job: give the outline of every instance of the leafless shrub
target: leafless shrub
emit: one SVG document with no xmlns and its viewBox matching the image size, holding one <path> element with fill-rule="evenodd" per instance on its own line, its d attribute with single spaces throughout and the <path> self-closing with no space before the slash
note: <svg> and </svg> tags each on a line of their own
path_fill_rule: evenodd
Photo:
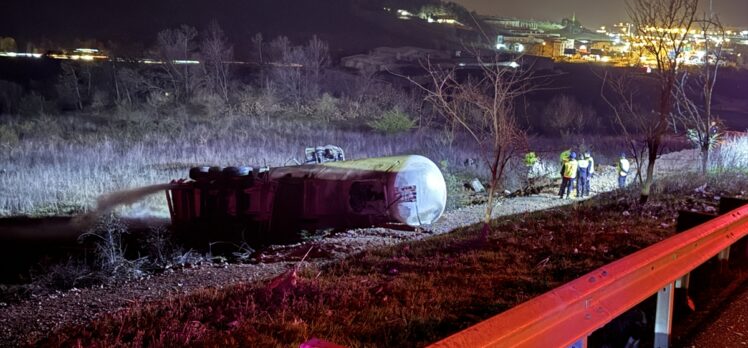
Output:
<svg viewBox="0 0 748 348">
<path fill-rule="evenodd" d="M 236 108 L 240 114 L 257 117 L 262 117 L 268 120 L 274 115 L 282 111 L 282 107 L 276 91 L 273 85 L 269 85 L 264 88 L 258 89 L 246 87 L 239 92 L 238 97 L 238 103 Z"/>
<path fill-rule="evenodd" d="M 173 237 L 169 230 L 163 226 L 156 226 L 151 228 L 145 240 L 147 247 L 147 254 L 151 263 L 158 269 L 164 269 L 169 268 L 178 254 L 177 246 L 174 244 Z"/>
<path fill-rule="evenodd" d="M 16 114 L 19 109 L 19 102 L 24 93 L 23 87 L 16 83 L 10 81 L 0 80 L 0 114 Z"/>
<path fill-rule="evenodd" d="M 190 106 L 194 110 L 193 113 L 211 118 L 218 118 L 229 115 L 231 112 L 231 108 L 224 98 L 220 95 L 207 90 L 201 89 L 196 91 L 191 101 Z"/>
<path fill-rule="evenodd" d="M 340 101 L 339 99 L 334 97 L 327 93 L 323 93 L 321 97 L 318 98 L 312 107 L 313 118 L 318 119 L 325 121 L 339 120 L 343 118 L 342 114 L 339 107 Z"/>
<path fill-rule="evenodd" d="M 49 112 L 56 111 L 49 104 L 45 97 L 35 92 L 31 92 L 23 96 L 19 102 L 18 113 L 23 116 L 37 116 L 44 115 Z"/>
<path fill-rule="evenodd" d="M 543 123 L 552 128 L 546 130 L 546 134 L 554 134 L 559 135 L 563 138 L 569 138 L 573 135 L 581 134 L 594 120 L 594 111 L 589 107 L 585 107 L 573 98 L 567 95 L 563 95 L 553 98 L 545 109 Z"/>
<path fill-rule="evenodd" d="M 146 257 L 133 260 L 128 260 L 125 255 L 125 246 L 123 238 L 128 232 L 128 228 L 126 224 L 114 215 L 103 216 L 88 232 L 81 235 L 79 238 L 82 242 L 88 241 L 93 243 L 97 262 L 95 268 L 101 272 L 106 278 L 111 280 L 141 278 L 144 274 L 143 267 L 147 261 Z"/>
<path fill-rule="evenodd" d="M 58 262 L 32 270 L 32 288 L 34 292 L 43 294 L 53 292 L 57 290 L 67 290 L 72 288 L 88 286 L 98 281 L 98 275 L 91 267 L 81 260 L 73 258 L 68 258 L 64 261 Z"/>
</svg>

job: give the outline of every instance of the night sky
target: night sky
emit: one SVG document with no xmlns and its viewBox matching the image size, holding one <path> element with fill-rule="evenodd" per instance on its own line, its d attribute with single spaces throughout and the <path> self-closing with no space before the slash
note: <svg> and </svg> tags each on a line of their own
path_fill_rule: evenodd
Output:
<svg viewBox="0 0 748 348">
<path fill-rule="evenodd" d="M 104 42 L 136 42 L 147 46 L 151 44 L 158 31 L 185 23 L 202 29 L 212 18 L 218 21 L 235 44 L 243 47 L 249 45 L 250 34 L 260 32 L 271 38 L 281 34 L 289 36 L 307 37 L 314 33 L 338 47 L 343 43 L 362 43 L 361 37 L 379 36 L 388 40 L 371 44 L 380 45 L 415 45 L 418 40 L 399 43 L 389 39 L 403 36 L 403 32 L 392 32 L 400 29 L 390 23 L 374 23 L 361 17 L 350 9 L 352 0 L 179 0 L 132 1 L 110 0 L 0 0 L 0 11 L 4 16 L 0 23 L 0 36 L 14 37 L 22 48 L 25 42 L 43 42 L 47 40 L 69 44 L 72 39 L 94 39 Z M 582 24 L 590 28 L 626 21 L 628 17 L 623 0 L 453 0 L 479 13 L 522 18 L 546 19 L 556 21 L 575 14 Z M 720 15 L 725 25 L 748 27 L 748 0 L 713 0 L 716 12 Z M 705 5 L 709 0 L 700 0 Z"/>
<path fill-rule="evenodd" d="M 627 17 L 624 0 L 488 0 L 453 0 L 468 8 L 482 14 L 488 14 L 526 18 L 545 19 L 557 21 L 565 17 L 571 17 L 574 12 L 582 24 L 588 27 L 595 27 L 625 21 Z M 719 15 L 725 25 L 748 26 L 748 0 L 714 0 L 714 11 Z M 708 0 L 701 0 L 701 4 L 708 4 Z"/>
</svg>

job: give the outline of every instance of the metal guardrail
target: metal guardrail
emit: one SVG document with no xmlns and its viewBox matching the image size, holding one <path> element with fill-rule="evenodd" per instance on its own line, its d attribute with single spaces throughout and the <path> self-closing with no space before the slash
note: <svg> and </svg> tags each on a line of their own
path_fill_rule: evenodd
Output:
<svg viewBox="0 0 748 348">
<path fill-rule="evenodd" d="M 655 322 L 655 347 L 668 347 L 671 329 L 674 288 L 678 285 L 687 284 L 690 272 L 716 255 L 724 260 L 729 253 L 730 246 L 748 234 L 748 204 L 602 267 L 588 274 L 433 344 L 431 347 L 585 347 L 588 335 L 656 293 L 657 297 L 657 312 Z"/>
</svg>

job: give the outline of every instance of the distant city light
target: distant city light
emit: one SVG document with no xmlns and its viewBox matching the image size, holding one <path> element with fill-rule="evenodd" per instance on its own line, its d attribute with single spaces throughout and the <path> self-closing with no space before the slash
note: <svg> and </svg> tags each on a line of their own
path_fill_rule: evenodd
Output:
<svg viewBox="0 0 748 348">
<path fill-rule="evenodd" d="M 86 48 L 78 48 L 74 50 L 74 52 L 85 53 L 91 54 L 96 53 L 100 52 L 99 51 L 98 49 Z"/>
<path fill-rule="evenodd" d="M 9 57 L 14 58 L 18 57 L 23 58 L 41 58 L 43 55 L 39 53 L 33 53 L 13 52 L 0 52 L 0 57 Z"/>
</svg>

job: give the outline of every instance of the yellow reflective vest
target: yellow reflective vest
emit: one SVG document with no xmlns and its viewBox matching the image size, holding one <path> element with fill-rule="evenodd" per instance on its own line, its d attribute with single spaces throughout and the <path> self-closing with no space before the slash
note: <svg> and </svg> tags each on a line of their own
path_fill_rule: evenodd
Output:
<svg viewBox="0 0 748 348">
<path fill-rule="evenodd" d="M 630 169 L 630 164 L 628 160 L 624 158 L 620 158 L 618 162 L 616 168 L 617 166 L 617 171 L 620 176 L 627 176 L 628 173 Z"/>
<path fill-rule="evenodd" d="M 563 166 L 563 177 L 566 178 L 576 178 L 578 167 L 578 165 L 577 160 L 573 159 L 569 159 L 571 160 L 566 161 Z"/>
</svg>

